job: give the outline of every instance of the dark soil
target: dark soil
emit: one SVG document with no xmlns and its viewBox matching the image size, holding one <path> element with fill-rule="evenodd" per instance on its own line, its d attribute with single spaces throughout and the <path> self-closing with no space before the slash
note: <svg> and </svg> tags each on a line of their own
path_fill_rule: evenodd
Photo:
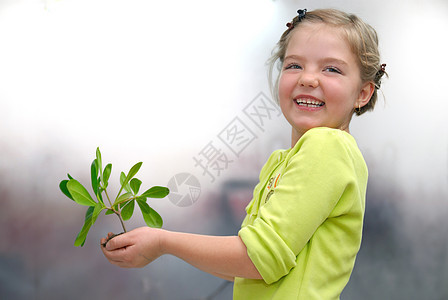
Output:
<svg viewBox="0 0 448 300">
<path fill-rule="evenodd" d="M 117 234 L 113 234 L 109 236 L 108 236 L 105 242 L 101 244 L 104 248 L 111 239 L 124 233 L 125 232 L 122 232 Z"/>
</svg>

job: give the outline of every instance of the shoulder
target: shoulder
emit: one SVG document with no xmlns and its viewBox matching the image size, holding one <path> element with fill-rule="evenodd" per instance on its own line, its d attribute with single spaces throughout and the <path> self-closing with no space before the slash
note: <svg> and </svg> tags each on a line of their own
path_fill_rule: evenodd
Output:
<svg viewBox="0 0 448 300">
<path fill-rule="evenodd" d="M 354 138 L 348 133 L 342 130 L 324 127 L 317 127 L 309 130 L 301 137 L 294 147 L 294 154 L 301 150 L 310 149 L 316 152 L 326 153 L 327 154 L 331 152 L 345 152 L 354 150 L 359 151 L 357 144 Z"/>
<path fill-rule="evenodd" d="M 282 161 L 283 161 L 289 152 L 290 150 L 279 149 L 272 152 L 268 159 L 263 167 L 262 171 L 264 170 L 268 170 L 277 165 Z"/>
<path fill-rule="evenodd" d="M 287 161 L 292 165 L 310 165 L 311 169 L 321 168 L 324 170 L 329 170 L 332 168 L 338 170 L 343 167 L 346 168 L 366 168 L 363 156 L 357 145 L 356 140 L 347 132 L 336 129 L 321 127 L 308 130 L 299 140 L 288 155 Z"/>
<path fill-rule="evenodd" d="M 318 128 L 313 128 L 307 131 L 298 142 L 310 141 L 324 143 L 346 142 L 349 140 L 354 140 L 354 138 L 348 133 L 342 130 L 325 127 L 316 127 Z"/>
</svg>

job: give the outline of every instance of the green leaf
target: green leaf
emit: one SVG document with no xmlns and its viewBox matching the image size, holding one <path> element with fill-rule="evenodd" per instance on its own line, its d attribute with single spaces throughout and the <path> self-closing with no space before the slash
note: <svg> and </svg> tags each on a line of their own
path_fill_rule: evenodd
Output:
<svg viewBox="0 0 448 300">
<path fill-rule="evenodd" d="M 145 202 L 145 201 L 141 200 L 137 200 L 137 202 L 141 210 L 144 219 L 146 224 L 150 227 L 159 228 L 161 228 L 163 224 L 163 221 L 160 215 Z"/>
<path fill-rule="evenodd" d="M 124 183 L 126 179 L 126 174 L 123 172 L 121 172 L 120 177 L 120 184 L 122 188 L 120 189 L 123 189 L 123 187 L 126 192 L 131 192 L 130 186 L 129 184 L 125 184 L 124 186 Z M 121 190 L 120 191 L 121 193 Z"/>
<path fill-rule="evenodd" d="M 90 206 L 87 210 L 86 212 L 84 225 L 83 226 L 81 230 L 78 234 L 75 240 L 74 246 L 81 246 L 81 248 L 84 244 L 88 233 L 92 224 L 91 220 L 92 218 L 93 212 L 95 208 L 94 206 Z"/>
<path fill-rule="evenodd" d="M 92 187 L 93 191 L 96 196 L 96 197 L 100 203 L 104 203 L 102 197 L 101 193 L 102 191 L 100 184 L 100 179 L 98 176 L 98 163 L 97 159 L 94 159 L 91 165 L 91 179 Z"/>
<path fill-rule="evenodd" d="M 103 203 L 97 203 L 94 208 L 94 210 L 92 216 L 92 226 L 95 223 L 99 215 L 103 209 L 107 209 L 106 208 Z"/>
<path fill-rule="evenodd" d="M 96 159 L 92 161 L 91 168 L 91 180 L 92 188 L 94 193 L 97 194 L 98 190 L 98 172 Z"/>
<path fill-rule="evenodd" d="M 73 179 L 73 177 L 69 174 L 67 174 L 67 175 L 69 179 Z"/>
<path fill-rule="evenodd" d="M 120 180 L 122 185 L 118 193 L 119 196 L 124 188 L 126 191 L 131 192 L 130 190 L 128 191 L 129 187 L 128 186 L 129 181 L 134 177 L 140 168 L 142 164 L 142 162 L 138 162 L 131 168 L 128 174 L 123 181 L 120 177 Z"/>
<path fill-rule="evenodd" d="M 136 174 L 139 170 L 142 164 L 142 162 L 138 162 L 131 168 L 128 174 L 125 179 L 124 183 L 127 184 Z"/>
<path fill-rule="evenodd" d="M 74 179 L 70 179 L 66 185 L 68 190 L 70 194 L 73 198 L 75 202 L 81 205 L 88 206 L 94 206 L 97 204 L 92 198 L 88 192 L 83 186 L 83 185 Z"/>
<path fill-rule="evenodd" d="M 103 175 L 103 183 L 105 189 L 108 185 L 108 181 L 110 177 L 112 166 L 112 164 L 108 163 L 110 164 L 107 164 L 104 170 Z"/>
<path fill-rule="evenodd" d="M 154 186 L 146 191 L 141 195 L 139 196 L 142 198 L 163 198 L 168 195 L 170 191 L 169 190 L 168 188 L 159 186 Z"/>
<path fill-rule="evenodd" d="M 136 195 L 137 195 L 139 190 L 142 183 L 143 182 L 136 178 L 133 178 L 130 182 L 130 186 L 135 196 Z"/>
<path fill-rule="evenodd" d="M 126 174 L 123 172 L 121 172 L 120 175 L 120 185 L 123 185 L 124 181 L 126 178 Z"/>
<path fill-rule="evenodd" d="M 99 183 L 99 174 L 100 170 L 99 168 L 98 159 L 96 158 L 94 160 L 95 166 L 97 173 L 98 181 Z"/>
<path fill-rule="evenodd" d="M 91 227 L 95 222 L 96 221 L 99 214 L 105 207 L 101 203 L 97 203 L 95 206 L 91 206 L 87 209 L 85 217 L 85 221 L 83 226 L 80 232 L 79 232 L 74 244 L 76 246 L 83 246 L 85 242 L 88 233 Z"/>
<path fill-rule="evenodd" d="M 67 188 L 67 184 L 69 180 L 62 180 L 59 185 L 60 190 L 69 198 L 74 201 L 74 200 Z"/>
<path fill-rule="evenodd" d="M 101 182 L 103 182 L 103 177 L 102 166 L 102 162 L 101 153 L 99 147 L 97 147 L 96 152 L 97 168 L 99 170 L 100 174 Z"/>
<path fill-rule="evenodd" d="M 134 211 L 135 203 L 135 201 L 133 200 L 131 200 L 123 206 L 121 213 L 123 220 L 125 221 L 129 220 L 132 216 Z"/>
<path fill-rule="evenodd" d="M 103 203 L 104 205 L 104 203 L 101 192 L 103 190 L 99 189 L 96 195 L 98 200 L 99 200 L 99 202 Z"/>
<path fill-rule="evenodd" d="M 123 194 L 117 198 L 113 204 L 114 206 L 129 200 L 134 197 L 132 193 L 126 192 L 128 193 Z"/>
<path fill-rule="evenodd" d="M 105 214 L 105 215 L 109 215 L 114 214 L 114 211 L 110 209 L 108 209 Z"/>
</svg>

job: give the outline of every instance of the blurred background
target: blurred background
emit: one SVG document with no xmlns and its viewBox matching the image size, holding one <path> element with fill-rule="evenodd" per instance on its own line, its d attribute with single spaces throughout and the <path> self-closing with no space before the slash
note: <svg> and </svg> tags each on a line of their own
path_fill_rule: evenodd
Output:
<svg viewBox="0 0 448 300">
<path fill-rule="evenodd" d="M 135 162 L 144 161 L 137 177 L 143 181 L 142 189 L 157 185 L 169 186 L 173 192 L 169 198 L 147 202 L 163 216 L 165 229 L 216 235 L 236 234 L 261 167 L 274 149 L 290 147 L 290 129 L 273 103 L 268 84 L 266 62 L 278 38 L 298 8 L 336 8 L 355 13 L 376 28 L 379 34 L 382 57 L 391 78 L 385 79 L 375 111 L 353 120 L 351 130 L 365 156 L 370 171 L 363 243 L 350 281 L 340 299 L 448 299 L 448 130 L 446 80 L 448 40 L 448 3 L 444 0 L 412 1 L 272 0 L 183 1 L 102 0 L 0 0 L 0 299 L 231 299 L 232 285 L 195 269 L 175 257 L 165 256 L 143 269 L 121 269 L 108 263 L 99 249 L 99 241 L 108 231 L 121 231 L 118 219 L 102 214 L 91 230 L 82 249 L 72 245 L 83 224 L 85 209 L 66 198 L 57 187 L 68 172 L 88 187 L 96 146 L 101 148 L 104 163 L 113 163 L 110 190 L 117 192 L 120 171 L 127 172 Z M 137 208 L 134 219 L 128 222 L 128 229 L 143 226 L 144 222 Z"/>
</svg>

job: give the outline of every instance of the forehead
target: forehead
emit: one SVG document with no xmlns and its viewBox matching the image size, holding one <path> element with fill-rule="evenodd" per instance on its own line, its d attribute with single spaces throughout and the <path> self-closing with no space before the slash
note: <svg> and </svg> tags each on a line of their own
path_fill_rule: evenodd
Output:
<svg viewBox="0 0 448 300">
<path fill-rule="evenodd" d="M 286 50 L 285 56 L 296 54 L 305 55 L 305 54 L 316 55 L 340 56 L 355 62 L 357 61 L 355 55 L 352 51 L 344 30 L 340 27 L 333 26 L 321 23 L 307 23 L 303 23 L 298 25 L 291 33 Z"/>
</svg>

